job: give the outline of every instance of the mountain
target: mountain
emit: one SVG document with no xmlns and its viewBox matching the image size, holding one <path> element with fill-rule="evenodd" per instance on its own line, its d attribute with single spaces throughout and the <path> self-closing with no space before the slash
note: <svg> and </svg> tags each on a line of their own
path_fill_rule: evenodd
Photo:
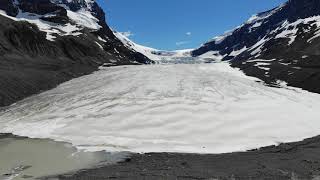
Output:
<svg viewBox="0 0 320 180">
<path fill-rule="evenodd" d="M 320 0 L 289 0 L 289 1 L 272 10 L 255 15 L 246 22 L 233 30 L 211 40 L 192 52 L 192 56 L 220 57 L 221 60 L 227 60 L 231 62 L 232 66 L 237 67 L 244 71 L 248 75 L 257 77 L 271 85 L 279 81 L 285 81 L 288 85 L 302 88 L 314 92 L 320 93 L 320 22 Z"/>
<path fill-rule="evenodd" d="M 140 53 L 128 48 L 116 37 L 106 23 L 104 12 L 94 0 L 1 0 L 0 3 L 0 98 L 0 106 L 6 106 L 33 94 L 52 88 L 65 81 L 93 72 L 103 65 L 107 66 L 137 64 L 151 63 L 152 61 Z"/>
<path fill-rule="evenodd" d="M 128 48 L 136 52 L 138 52 L 145 55 L 146 56 L 150 59 L 154 61 L 166 61 L 175 60 L 178 58 L 192 58 L 191 53 L 193 49 L 189 49 L 172 51 L 159 50 L 154 48 L 144 46 L 136 43 L 131 40 L 122 33 L 115 31 L 114 30 L 114 35 Z"/>
</svg>

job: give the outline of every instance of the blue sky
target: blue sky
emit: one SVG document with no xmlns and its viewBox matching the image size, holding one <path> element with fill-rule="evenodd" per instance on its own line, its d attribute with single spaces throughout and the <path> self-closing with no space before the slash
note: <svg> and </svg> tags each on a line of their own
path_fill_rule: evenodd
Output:
<svg viewBox="0 0 320 180">
<path fill-rule="evenodd" d="M 256 13 L 268 10 L 281 4 L 287 0 L 197 0 L 98 0 L 99 4 L 102 6 L 106 13 L 108 24 L 114 29 L 121 32 L 130 32 L 130 39 L 140 44 L 164 50 L 170 50 L 192 48 L 196 48 L 206 41 L 231 29 L 241 24 Z"/>
</svg>

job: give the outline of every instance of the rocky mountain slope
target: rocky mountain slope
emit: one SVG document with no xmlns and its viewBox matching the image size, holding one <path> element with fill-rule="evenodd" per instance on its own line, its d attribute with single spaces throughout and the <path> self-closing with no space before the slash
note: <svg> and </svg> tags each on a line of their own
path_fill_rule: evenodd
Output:
<svg viewBox="0 0 320 180">
<path fill-rule="evenodd" d="M 320 93 L 320 33 L 320 1 L 316 0 L 291 0 L 278 7 L 269 11 L 258 14 L 254 16 L 237 28 L 224 34 L 223 36 L 217 37 L 192 52 L 193 56 L 219 57 L 223 60 L 230 60 L 233 66 L 241 68 L 246 74 L 260 78 L 270 84 L 274 84 L 280 80 L 287 82 L 289 85 L 298 87 L 315 92 Z"/>
<path fill-rule="evenodd" d="M 23 98 L 38 92 L 52 88 L 64 81 L 86 74 L 93 72 L 103 65 L 108 66 L 130 64 L 139 64 L 152 62 L 148 58 L 141 54 L 126 47 L 113 33 L 106 23 L 105 16 L 103 11 L 94 0 L 2 0 L 0 3 L 0 89 L 0 106 L 4 106 L 9 105 Z"/>
</svg>

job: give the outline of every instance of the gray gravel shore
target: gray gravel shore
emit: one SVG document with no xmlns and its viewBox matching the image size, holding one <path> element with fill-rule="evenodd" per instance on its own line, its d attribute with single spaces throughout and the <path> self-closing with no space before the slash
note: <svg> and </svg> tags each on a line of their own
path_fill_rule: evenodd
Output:
<svg viewBox="0 0 320 180">
<path fill-rule="evenodd" d="M 214 155 L 184 154 L 166 153 L 134 154 L 123 162 L 114 165 L 106 166 L 94 169 L 80 171 L 75 174 L 63 175 L 56 177 L 56 179 L 67 180 L 103 180 L 112 179 L 135 180 L 208 180 L 218 179 L 220 180 L 229 179 L 243 180 L 254 179 L 286 180 L 307 179 L 316 180 L 320 179 L 320 136 L 299 142 L 283 144 L 276 146 L 272 146 L 246 152 Z"/>
</svg>

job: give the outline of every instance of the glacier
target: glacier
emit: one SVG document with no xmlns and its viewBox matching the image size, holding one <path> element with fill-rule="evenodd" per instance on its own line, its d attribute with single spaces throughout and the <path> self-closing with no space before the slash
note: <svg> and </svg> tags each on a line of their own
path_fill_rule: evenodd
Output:
<svg viewBox="0 0 320 180">
<path fill-rule="evenodd" d="M 134 66 L 123 66 L 103 68 L 93 74 L 74 79 L 61 85 L 56 88 L 31 97 L 5 108 L 0 111 L 0 132 L 13 134 L 35 138 L 48 138 L 58 141 L 70 142 L 79 149 L 89 151 L 124 151 L 144 153 L 149 152 L 217 153 L 244 151 L 270 145 L 276 145 L 280 143 L 296 141 L 315 136 L 320 134 L 320 95 L 288 86 L 284 82 L 279 82 L 279 87 L 268 87 L 258 79 L 244 75 L 240 70 L 232 68 L 226 61 L 218 63 L 204 63 L 182 64 L 176 63 Z"/>
</svg>

